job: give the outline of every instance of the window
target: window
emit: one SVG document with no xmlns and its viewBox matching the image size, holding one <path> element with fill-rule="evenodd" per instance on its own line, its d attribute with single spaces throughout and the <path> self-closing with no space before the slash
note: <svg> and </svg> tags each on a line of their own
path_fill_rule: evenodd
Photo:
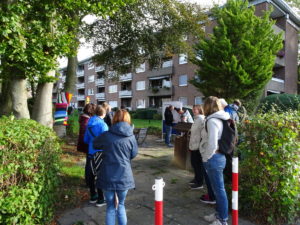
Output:
<svg viewBox="0 0 300 225">
<path fill-rule="evenodd" d="M 163 61 L 162 65 L 162 69 L 163 68 L 171 67 L 173 65 L 173 61 L 174 60 L 171 59 Z"/>
<path fill-rule="evenodd" d="M 94 82 L 95 78 L 95 76 L 93 75 L 88 77 L 88 82 Z"/>
<path fill-rule="evenodd" d="M 117 91 L 117 85 L 110 85 L 109 88 L 109 93 L 116 93 Z"/>
<path fill-rule="evenodd" d="M 94 68 L 94 66 L 93 62 L 89 62 L 88 65 L 88 70 L 90 70 Z"/>
<path fill-rule="evenodd" d="M 145 99 L 138 99 L 136 103 L 136 107 L 139 109 L 140 108 L 146 108 L 145 101 Z"/>
<path fill-rule="evenodd" d="M 187 62 L 187 54 L 179 54 L 179 64 L 186 64 Z"/>
<path fill-rule="evenodd" d="M 179 101 L 181 102 L 183 106 L 187 106 L 188 104 L 187 97 L 179 97 Z"/>
<path fill-rule="evenodd" d="M 188 85 L 187 82 L 187 78 L 188 80 L 187 75 L 180 75 L 179 78 L 179 86 L 187 86 Z"/>
<path fill-rule="evenodd" d="M 140 73 L 145 72 L 145 63 L 141 64 L 137 69 L 136 67 L 136 73 Z"/>
<path fill-rule="evenodd" d="M 196 55 L 196 59 L 200 61 L 202 61 L 203 57 L 203 52 L 204 54 L 203 50 L 199 50 Z"/>
<path fill-rule="evenodd" d="M 136 84 L 136 90 L 145 90 L 145 81 L 137 81 Z"/>
<path fill-rule="evenodd" d="M 94 89 L 92 88 L 90 89 L 88 89 L 88 95 L 94 95 Z"/>
<path fill-rule="evenodd" d="M 201 105 L 203 102 L 202 97 L 197 96 L 196 98 L 195 96 L 195 104 L 197 105 Z"/>
<path fill-rule="evenodd" d="M 118 107 L 118 101 L 110 101 L 108 102 L 111 107 L 111 108 L 115 108 Z"/>
</svg>

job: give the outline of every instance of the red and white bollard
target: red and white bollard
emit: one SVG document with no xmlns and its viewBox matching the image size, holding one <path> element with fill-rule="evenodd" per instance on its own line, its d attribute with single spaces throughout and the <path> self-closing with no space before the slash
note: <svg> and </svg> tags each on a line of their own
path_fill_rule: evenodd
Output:
<svg viewBox="0 0 300 225">
<path fill-rule="evenodd" d="M 232 225 L 238 225 L 238 166 L 239 162 L 238 157 L 233 157 L 232 162 Z"/>
<path fill-rule="evenodd" d="M 155 225 L 163 225 L 163 189 L 165 185 L 165 182 L 163 182 L 163 178 L 157 178 L 155 179 L 155 183 L 152 187 L 152 191 L 153 189 L 155 192 Z"/>
</svg>

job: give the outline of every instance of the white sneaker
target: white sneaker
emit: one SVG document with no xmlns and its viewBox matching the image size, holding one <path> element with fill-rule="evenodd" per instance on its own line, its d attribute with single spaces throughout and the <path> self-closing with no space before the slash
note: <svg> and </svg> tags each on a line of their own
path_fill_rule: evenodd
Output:
<svg viewBox="0 0 300 225">
<path fill-rule="evenodd" d="M 217 220 L 215 213 L 208 215 L 203 217 L 205 221 L 206 220 L 208 222 L 212 222 L 216 220 Z"/>
<path fill-rule="evenodd" d="M 209 225 L 228 225 L 227 222 L 223 223 L 222 223 L 217 219 L 212 223 Z"/>
</svg>

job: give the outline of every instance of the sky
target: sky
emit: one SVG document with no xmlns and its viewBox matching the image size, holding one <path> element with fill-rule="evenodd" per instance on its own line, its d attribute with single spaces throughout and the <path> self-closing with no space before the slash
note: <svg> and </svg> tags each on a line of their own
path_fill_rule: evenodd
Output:
<svg viewBox="0 0 300 225">
<path fill-rule="evenodd" d="M 80 47 L 78 53 L 78 60 L 80 61 L 90 57 L 94 55 L 92 47 L 90 44 L 84 43 L 84 39 L 79 40 L 83 43 Z M 203 8 L 211 7 L 215 4 L 221 4 L 227 1 L 225 0 L 184 0 L 188 2 L 196 3 L 200 4 Z M 58 60 L 59 62 L 59 66 L 60 68 L 68 66 L 67 65 L 67 60 L 66 58 L 62 58 Z M 90 22 L 94 20 L 94 17 L 92 16 L 87 16 L 83 19 L 87 22 Z"/>
</svg>

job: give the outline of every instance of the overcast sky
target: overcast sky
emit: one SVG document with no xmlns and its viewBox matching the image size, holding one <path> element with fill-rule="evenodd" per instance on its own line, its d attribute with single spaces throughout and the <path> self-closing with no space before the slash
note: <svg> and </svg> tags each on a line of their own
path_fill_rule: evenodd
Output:
<svg viewBox="0 0 300 225">
<path fill-rule="evenodd" d="M 87 44 L 83 44 L 85 45 L 81 45 L 79 50 L 78 53 L 78 60 L 80 61 L 90 57 L 94 54 L 92 48 L 92 46 Z M 184 1 L 193 2 L 191 3 L 196 3 L 200 4 L 203 8 L 205 8 L 213 6 L 213 4 L 221 4 L 227 1 L 225 0 L 182 0 Z M 59 60 L 60 68 L 62 67 L 66 67 L 67 65 L 67 59 L 65 58 Z M 94 19 L 93 18 L 88 16 L 85 19 L 87 22 Z"/>
</svg>

